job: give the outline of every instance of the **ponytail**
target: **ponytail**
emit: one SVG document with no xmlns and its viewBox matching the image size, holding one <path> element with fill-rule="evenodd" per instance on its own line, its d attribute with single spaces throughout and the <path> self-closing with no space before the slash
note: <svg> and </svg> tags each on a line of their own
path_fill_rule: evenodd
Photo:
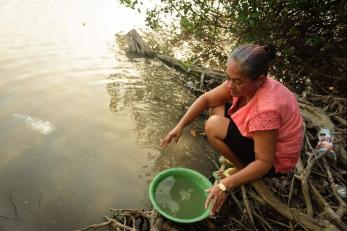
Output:
<svg viewBox="0 0 347 231">
<path fill-rule="evenodd" d="M 268 44 L 263 45 L 263 49 L 264 49 L 268 56 L 271 61 L 275 59 L 276 55 L 276 47 L 272 44 L 266 43 Z"/>
</svg>

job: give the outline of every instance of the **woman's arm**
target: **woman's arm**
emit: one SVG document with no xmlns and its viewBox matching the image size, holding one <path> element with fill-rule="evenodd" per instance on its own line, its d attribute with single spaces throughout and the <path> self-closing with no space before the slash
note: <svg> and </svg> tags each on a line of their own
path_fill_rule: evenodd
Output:
<svg viewBox="0 0 347 231">
<path fill-rule="evenodd" d="M 231 100 L 232 98 L 230 94 L 223 83 L 222 84 L 198 97 L 198 99 L 193 103 L 185 114 L 179 122 L 178 125 L 179 126 L 183 128 L 199 116 L 204 110 L 225 104 L 226 102 Z"/>
<path fill-rule="evenodd" d="M 278 135 L 278 130 L 267 130 L 265 131 L 255 131 L 253 134 L 255 154 L 255 161 L 251 163 L 239 171 L 232 175 L 228 177 L 221 180 L 222 183 L 226 186 L 228 190 L 232 189 L 242 184 L 248 183 L 261 177 L 267 173 L 273 165 L 275 156 L 277 139 Z"/>
<path fill-rule="evenodd" d="M 224 104 L 232 99 L 230 92 L 226 89 L 225 82 L 200 96 L 189 108 L 185 114 L 175 127 L 175 128 L 170 131 L 167 135 L 161 142 L 160 147 L 165 147 L 175 138 L 176 144 L 181 134 L 184 127 L 185 127 L 199 116 L 204 110 L 218 106 Z"/>
</svg>

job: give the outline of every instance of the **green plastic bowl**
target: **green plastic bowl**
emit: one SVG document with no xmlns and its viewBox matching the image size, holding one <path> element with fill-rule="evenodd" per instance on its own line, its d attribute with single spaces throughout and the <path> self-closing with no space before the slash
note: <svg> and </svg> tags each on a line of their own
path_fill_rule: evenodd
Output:
<svg viewBox="0 0 347 231">
<path fill-rule="evenodd" d="M 208 193 L 204 190 L 211 188 L 212 186 L 211 182 L 203 175 L 200 173 L 191 169 L 185 168 L 171 168 L 161 172 L 153 178 L 150 184 L 149 189 L 149 194 L 150 200 L 155 210 L 157 210 L 160 214 L 169 219 L 176 222 L 181 223 L 191 223 L 199 221 L 209 216 L 210 212 L 209 208 L 205 209 L 202 214 L 196 217 L 192 218 L 180 218 L 173 216 L 162 209 L 158 204 L 155 197 L 156 187 L 157 189 L 158 184 L 168 177 L 173 176 L 180 177 L 191 180 L 198 185 L 201 189 L 201 194 L 207 199 Z"/>
</svg>

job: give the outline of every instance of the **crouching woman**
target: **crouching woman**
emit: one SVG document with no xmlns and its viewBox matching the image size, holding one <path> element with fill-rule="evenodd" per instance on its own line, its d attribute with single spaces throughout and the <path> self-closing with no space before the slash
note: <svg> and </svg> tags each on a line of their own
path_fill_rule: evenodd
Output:
<svg viewBox="0 0 347 231">
<path fill-rule="evenodd" d="M 275 47 L 269 44 L 265 45 L 248 44 L 237 47 L 228 58 L 226 69 L 227 80 L 220 85 L 200 96 L 190 107 L 186 113 L 178 123 L 166 136 L 161 142 L 161 147 L 165 147 L 173 141 L 177 142 L 184 128 L 201 114 L 205 109 L 210 109 L 210 116 L 205 125 L 205 130 L 210 144 L 235 166 L 220 182 L 211 188 L 205 206 L 212 204 L 211 210 L 212 214 L 218 212 L 226 198 L 227 192 L 245 183 L 253 181 L 264 176 L 275 176 L 292 171 L 298 160 L 302 144 L 303 131 L 302 127 L 303 121 L 295 95 L 285 86 L 268 75 L 269 68 L 275 57 Z"/>
</svg>

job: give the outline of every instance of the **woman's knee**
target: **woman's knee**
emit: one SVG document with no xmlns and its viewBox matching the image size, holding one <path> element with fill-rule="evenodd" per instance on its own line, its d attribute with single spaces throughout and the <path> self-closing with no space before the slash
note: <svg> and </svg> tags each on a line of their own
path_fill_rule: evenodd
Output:
<svg viewBox="0 0 347 231">
<path fill-rule="evenodd" d="M 213 115 L 209 117 L 205 124 L 205 132 L 208 137 L 209 138 L 213 138 L 224 139 L 226 136 L 227 131 L 230 120 L 224 117 L 224 116 L 217 115 Z"/>
</svg>

